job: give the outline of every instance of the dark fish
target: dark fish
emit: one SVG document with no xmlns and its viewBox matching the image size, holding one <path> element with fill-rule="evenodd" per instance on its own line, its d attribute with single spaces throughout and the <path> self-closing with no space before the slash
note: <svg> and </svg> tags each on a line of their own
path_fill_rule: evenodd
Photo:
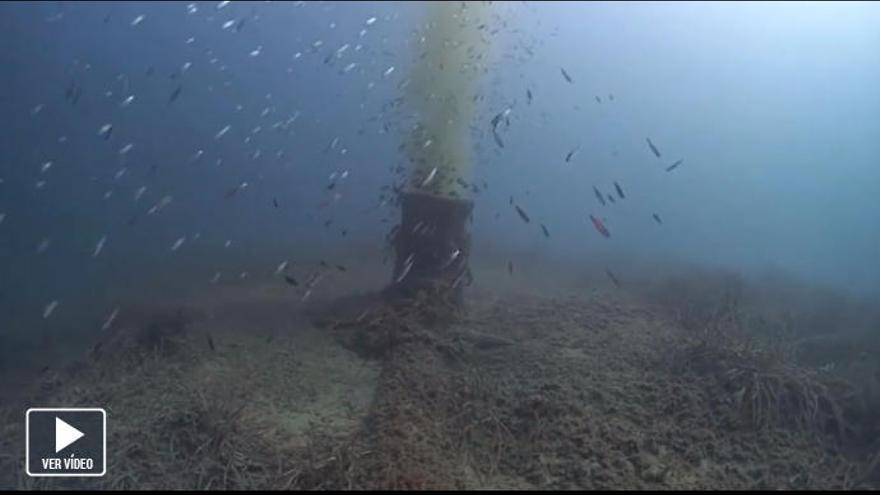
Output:
<svg viewBox="0 0 880 495">
<path fill-rule="evenodd" d="M 182 88 L 182 86 L 178 86 L 171 94 L 169 98 L 168 103 L 169 105 L 175 101 L 179 96 L 181 92 Z"/>
<path fill-rule="evenodd" d="M 246 19 L 247 18 L 242 18 L 237 24 L 235 28 L 235 31 L 236 33 L 240 32 L 245 23 Z"/>
<path fill-rule="evenodd" d="M 614 95 L 609 93 L 608 98 L 611 101 L 615 100 L 614 99 Z"/>
<path fill-rule="evenodd" d="M 285 275 L 284 278 L 286 282 L 290 285 L 294 286 L 298 286 L 299 284 L 297 280 L 291 276 Z"/>
<path fill-rule="evenodd" d="M 654 215 L 652 215 L 655 221 L 660 225 L 662 225 L 662 221 L 659 216 L 655 213 L 652 214 Z"/>
<path fill-rule="evenodd" d="M 683 161 L 683 159 L 681 159 L 677 161 L 670 166 L 666 168 L 667 173 L 668 172 L 678 167 Z"/>
<path fill-rule="evenodd" d="M 240 190 L 240 186 L 235 186 L 227 191 L 224 196 L 226 199 L 230 199 L 236 195 L 236 193 Z"/>
<path fill-rule="evenodd" d="M 333 222 L 333 220 L 331 219 L 326 221 L 325 221 L 324 225 L 325 227 L 329 227 Z"/>
<path fill-rule="evenodd" d="M 528 103 L 530 104 L 532 100 L 533 96 L 530 90 L 528 88 L 526 92 Z"/>
<path fill-rule="evenodd" d="M 545 237 L 550 238 L 550 235 L 548 230 L 544 224 L 540 224 L 541 228 L 545 236 Z"/>
<path fill-rule="evenodd" d="M 562 74 L 566 81 L 570 83 L 573 83 L 572 79 L 570 77 L 564 68 L 560 68 Z"/>
<path fill-rule="evenodd" d="M 606 206 L 606 202 L 600 191 L 594 186 L 593 187 L 594 193 L 598 200 L 602 205 L 602 206 Z"/>
<path fill-rule="evenodd" d="M 279 205 L 276 198 L 273 198 L 273 204 L 276 209 L 279 208 Z"/>
<path fill-rule="evenodd" d="M 326 261 L 322 260 L 320 260 L 320 265 L 325 268 L 329 268 L 329 266 Z"/>
<path fill-rule="evenodd" d="M 41 368 L 40 372 L 41 374 L 46 372 L 49 371 L 50 367 L 51 366 L 47 365 L 42 368 Z"/>
<path fill-rule="evenodd" d="M 614 185 L 618 195 L 622 200 L 623 198 L 624 200 L 625 196 L 623 192 L 622 189 L 616 181 L 615 180 Z"/>
<path fill-rule="evenodd" d="M 529 223 L 530 222 L 530 218 L 528 216 L 518 205 L 514 205 L 515 208 L 517 212 L 521 218 L 525 223 Z"/>
<path fill-rule="evenodd" d="M 493 118 L 491 122 L 493 129 L 493 130 L 496 129 L 502 118 L 504 118 L 504 112 L 502 112 L 493 117 Z"/>
<path fill-rule="evenodd" d="M 342 230 L 341 234 L 344 238 L 347 234 L 347 230 L 345 228 L 344 230 Z"/>
<path fill-rule="evenodd" d="M 612 203 L 616 203 L 616 202 L 613 195 L 609 194 L 607 194 L 607 196 L 608 200 Z"/>
<path fill-rule="evenodd" d="M 651 138 L 646 138 L 646 140 L 651 150 L 656 157 L 660 159 L 661 155 L 657 148 L 655 146 L 650 139 Z"/>
<path fill-rule="evenodd" d="M 581 146 L 578 146 L 573 149 L 566 155 L 565 160 L 566 162 L 570 162 L 570 161 L 575 154 L 576 154 L 580 147 Z"/>
<path fill-rule="evenodd" d="M 329 190 L 331 190 L 335 188 L 336 184 L 336 182 L 333 182 L 329 184 L 326 189 Z"/>
<path fill-rule="evenodd" d="M 607 238 L 610 238 L 610 233 L 601 220 L 597 219 L 592 215 L 588 215 L 593 224 L 595 229 L 602 235 Z"/>
<path fill-rule="evenodd" d="M 82 89 L 77 85 L 75 81 L 72 81 L 70 85 L 65 92 L 65 96 L 66 100 L 70 102 L 74 106 L 76 105 L 82 94 Z"/>
<path fill-rule="evenodd" d="M 503 142 L 495 129 L 493 129 L 492 133 L 494 139 L 496 143 L 500 148 L 504 148 L 504 146 Z"/>
<path fill-rule="evenodd" d="M 344 266 L 336 264 L 337 265 L 334 265 L 338 270 L 342 272 L 346 272 L 347 270 Z"/>
<path fill-rule="evenodd" d="M 514 266 L 511 260 L 508 263 L 508 270 L 511 275 L 513 274 L 514 270 Z"/>
<path fill-rule="evenodd" d="M 511 205 L 515 204 L 514 203 L 513 196 L 510 196 L 509 203 Z"/>
<path fill-rule="evenodd" d="M 601 100 L 599 96 L 595 96 L 595 98 L 597 102 L 597 103 L 601 103 Z"/>
<path fill-rule="evenodd" d="M 618 280 L 611 271 L 606 269 L 606 273 L 616 287 L 620 288 L 620 284 Z"/>
<path fill-rule="evenodd" d="M 217 350 L 214 346 L 214 339 L 211 338 L 211 334 L 208 334 L 208 347 L 212 348 L 211 349 L 211 352 L 213 352 Z"/>
</svg>

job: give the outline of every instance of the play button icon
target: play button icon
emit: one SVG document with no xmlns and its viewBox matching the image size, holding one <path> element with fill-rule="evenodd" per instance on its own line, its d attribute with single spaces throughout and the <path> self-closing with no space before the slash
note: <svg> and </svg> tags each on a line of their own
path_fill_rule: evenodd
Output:
<svg viewBox="0 0 880 495">
<path fill-rule="evenodd" d="M 56 416 L 55 421 L 55 453 L 59 452 L 75 442 L 84 436 L 82 432 L 67 423 Z"/>
<path fill-rule="evenodd" d="M 26 472 L 31 477 L 74 477 L 103 476 L 106 472 L 106 413 L 103 409 L 93 408 L 32 408 L 26 412 Z"/>
</svg>

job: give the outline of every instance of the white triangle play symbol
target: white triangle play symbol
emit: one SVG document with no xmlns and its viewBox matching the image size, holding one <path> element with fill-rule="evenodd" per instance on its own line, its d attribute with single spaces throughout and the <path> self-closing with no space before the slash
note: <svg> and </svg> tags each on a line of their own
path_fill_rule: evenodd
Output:
<svg viewBox="0 0 880 495">
<path fill-rule="evenodd" d="M 55 421 L 55 452 L 57 453 L 64 449 L 85 435 L 85 434 L 78 430 L 56 416 Z"/>
</svg>

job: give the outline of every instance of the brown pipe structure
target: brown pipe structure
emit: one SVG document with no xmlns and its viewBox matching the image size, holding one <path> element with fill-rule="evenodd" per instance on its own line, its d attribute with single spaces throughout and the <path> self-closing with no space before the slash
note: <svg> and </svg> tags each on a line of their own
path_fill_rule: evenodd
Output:
<svg viewBox="0 0 880 495">
<path fill-rule="evenodd" d="M 385 295 L 393 301 L 415 299 L 420 291 L 426 291 L 429 295 L 442 297 L 445 301 L 459 307 L 463 301 L 463 286 L 470 284 L 471 277 L 469 264 L 470 246 L 470 234 L 467 228 L 467 220 L 472 216 L 473 200 L 438 195 L 416 190 L 402 193 L 401 202 L 401 222 L 391 234 L 391 242 L 396 256 L 391 283 L 385 290 Z"/>
</svg>

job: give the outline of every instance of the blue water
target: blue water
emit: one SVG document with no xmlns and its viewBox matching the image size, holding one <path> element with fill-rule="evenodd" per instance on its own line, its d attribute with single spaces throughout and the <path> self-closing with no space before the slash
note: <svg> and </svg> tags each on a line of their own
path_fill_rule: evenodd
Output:
<svg viewBox="0 0 880 495">
<path fill-rule="evenodd" d="M 397 148 L 406 135 L 402 108 L 390 107 L 418 54 L 417 34 L 424 24 L 425 5 L 369 2 L 233 2 L 219 9 L 217 2 L 12 2 L 0 4 L 0 216 L 0 336 L 11 342 L 98 326 L 117 304 L 146 293 L 209 284 L 217 272 L 232 281 L 243 271 L 268 278 L 282 260 L 373 246 L 360 262 L 380 264 L 383 238 L 400 213 L 378 197 L 397 177 L 391 169 L 407 162 Z M 880 293 L 880 91 L 880 5 L 873 3 L 575 3 L 499 2 L 487 33 L 492 45 L 476 104 L 473 182 L 490 186 L 475 197 L 475 256 L 536 251 L 543 260 L 593 259 L 610 254 L 660 265 L 676 261 L 722 267 L 749 275 L 780 269 L 806 282 L 873 299 Z M 499 131 L 505 146 L 499 149 L 490 133 L 492 117 L 510 107 L 510 124 Z M 616 180 L 627 198 L 600 206 L 591 188 L 613 195 Z M 587 220 L 590 213 L 605 220 L 612 238 L 602 238 Z M 533 220 L 525 225 L 509 204 L 512 195 Z M 658 160 L 645 143 L 648 136 L 663 155 Z M 104 124 L 113 125 L 109 140 L 98 134 Z M 664 169 L 680 158 L 683 164 L 668 173 Z M 43 313 L 52 301 L 59 303 L 47 318 Z M 172 202 L 148 215 L 168 195 Z M 81 91 L 75 105 L 65 93 Z"/>
</svg>

